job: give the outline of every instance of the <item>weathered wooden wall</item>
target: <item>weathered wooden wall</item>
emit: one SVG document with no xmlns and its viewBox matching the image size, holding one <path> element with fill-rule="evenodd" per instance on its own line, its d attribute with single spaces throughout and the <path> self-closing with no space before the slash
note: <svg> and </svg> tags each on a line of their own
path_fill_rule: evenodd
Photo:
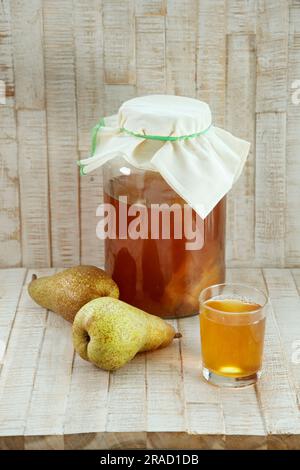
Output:
<svg viewBox="0 0 300 470">
<path fill-rule="evenodd" d="M 210 102 L 216 123 L 251 141 L 252 150 L 243 175 L 230 195 L 228 207 L 227 254 L 229 264 L 236 266 L 300 266 L 300 103 L 298 88 L 300 83 L 300 0 L 27 0 L 0 0 L 0 80 L 6 81 L 7 103 L 0 105 L 0 225 L 0 266 L 67 266 L 80 262 L 102 263 L 102 246 L 95 236 L 96 219 L 95 210 L 101 199 L 101 177 L 99 172 L 79 179 L 75 160 L 89 153 L 91 128 L 100 116 L 114 113 L 122 101 L 137 95 L 156 93 L 180 94 L 199 98 Z"/>
</svg>

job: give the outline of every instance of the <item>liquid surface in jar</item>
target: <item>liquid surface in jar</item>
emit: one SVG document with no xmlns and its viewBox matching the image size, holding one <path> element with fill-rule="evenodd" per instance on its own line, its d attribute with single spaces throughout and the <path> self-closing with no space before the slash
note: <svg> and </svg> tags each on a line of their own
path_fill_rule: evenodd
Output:
<svg viewBox="0 0 300 470">
<path fill-rule="evenodd" d="M 150 233 L 147 239 L 118 238 L 114 239 L 109 238 L 105 239 L 106 270 L 118 284 L 120 291 L 120 299 L 153 314 L 165 317 L 173 318 L 197 314 L 199 310 L 199 294 L 201 290 L 209 285 L 224 282 L 224 242 L 225 220 L 225 200 L 222 200 L 202 223 L 204 243 L 200 249 L 192 250 L 186 250 L 186 237 L 177 239 L 172 236 L 168 239 L 163 239 L 161 232 L 156 240 L 152 238 Z M 169 186 L 157 172 L 145 172 L 144 177 L 138 174 L 126 175 L 111 179 L 104 189 L 104 202 L 112 204 L 116 210 L 117 230 L 120 210 L 125 210 L 127 214 L 132 204 L 144 204 L 147 208 L 149 219 L 151 204 L 178 204 L 183 217 L 183 207 L 185 203 Z M 174 234 L 175 218 L 170 216 L 170 233 Z M 127 202 L 119 202 L 119 196 L 127 196 Z M 128 227 L 133 218 L 128 216 Z M 192 218 L 196 217 L 195 211 Z"/>
<path fill-rule="evenodd" d="M 212 299 L 205 302 L 201 305 L 200 314 L 200 321 L 202 348 L 202 358 L 204 367 L 217 374 L 229 377 L 244 377 L 252 375 L 261 369 L 265 326 L 265 317 L 260 313 L 261 306 L 255 303 L 247 302 L 237 299 Z"/>
</svg>

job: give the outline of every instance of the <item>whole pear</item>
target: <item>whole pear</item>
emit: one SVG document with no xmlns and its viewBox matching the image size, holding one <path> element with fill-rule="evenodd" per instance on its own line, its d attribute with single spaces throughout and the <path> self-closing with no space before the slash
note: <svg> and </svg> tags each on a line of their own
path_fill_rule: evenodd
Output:
<svg viewBox="0 0 300 470">
<path fill-rule="evenodd" d="M 104 296 L 119 297 L 119 290 L 117 284 L 101 269 L 95 266 L 79 265 L 62 271 L 53 275 L 38 278 L 34 275 L 28 287 L 29 294 L 36 303 L 45 308 L 59 314 L 68 321 L 73 322 L 75 316 L 79 309 L 88 302 L 99 297 Z"/>
<path fill-rule="evenodd" d="M 157 316 L 151 315 L 141 310 L 115 298 L 103 297 L 91 301 L 82 307 L 76 315 L 73 325 L 73 343 L 76 351 L 82 358 L 105 370 L 114 370 L 120 368 L 131 360 L 138 352 L 155 350 L 166 346 L 171 343 L 174 338 L 182 336 L 175 332 L 174 328 L 169 324 Z"/>
</svg>

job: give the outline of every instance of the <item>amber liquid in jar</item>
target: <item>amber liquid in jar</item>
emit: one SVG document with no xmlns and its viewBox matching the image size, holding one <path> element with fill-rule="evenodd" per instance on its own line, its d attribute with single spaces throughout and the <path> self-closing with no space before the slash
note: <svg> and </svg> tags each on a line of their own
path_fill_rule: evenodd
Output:
<svg viewBox="0 0 300 470">
<path fill-rule="evenodd" d="M 186 250 L 187 238 L 175 239 L 172 235 L 174 231 L 174 217 L 170 216 L 170 239 L 163 239 L 160 231 L 158 239 L 151 239 L 150 226 L 148 239 L 139 239 L 123 238 L 118 237 L 119 227 L 119 211 L 124 209 L 128 212 L 129 206 L 140 203 L 146 206 L 150 221 L 150 210 L 151 204 L 180 204 L 183 212 L 184 201 L 170 187 L 158 173 L 147 171 L 143 176 L 134 174 L 115 177 L 106 182 L 104 189 L 104 202 L 112 204 L 116 211 L 117 239 L 105 239 L 106 270 L 118 284 L 120 291 L 120 299 L 148 312 L 163 317 L 175 318 L 197 314 L 199 310 L 199 294 L 202 289 L 210 285 L 224 281 L 224 242 L 225 220 L 225 199 L 221 200 L 218 204 L 202 223 L 204 244 L 200 249 L 192 250 Z M 120 196 L 127 196 L 126 207 L 121 207 L 126 203 L 118 201 Z M 128 225 L 132 221 L 134 217 L 128 217 Z M 193 210 L 193 218 L 198 217 Z"/>
<path fill-rule="evenodd" d="M 236 378 L 250 376 L 260 370 L 262 363 L 265 323 L 265 318 L 254 318 L 255 313 L 262 308 L 259 304 L 247 302 L 238 299 L 206 300 L 201 306 L 200 315 L 200 321 L 202 348 L 202 358 L 204 367 L 219 375 Z"/>
</svg>

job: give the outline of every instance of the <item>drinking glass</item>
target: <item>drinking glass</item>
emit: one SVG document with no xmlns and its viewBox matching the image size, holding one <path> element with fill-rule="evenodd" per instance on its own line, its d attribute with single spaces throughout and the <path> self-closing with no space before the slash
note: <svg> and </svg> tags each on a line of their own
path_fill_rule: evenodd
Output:
<svg viewBox="0 0 300 470">
<path fill-rule="evenodd" d="M 200 325 L 202 356 L 202 373 L 205 379 L 212 384 L 228 387 L 241 387 L 250 385 L 255 383 L 261 375 L 266 315 L 267 297 L 263 292 L 256 288 L 246 285 L 225 283 L 211 286 L 203 290 L 200 295 Z"/>
</svg>

